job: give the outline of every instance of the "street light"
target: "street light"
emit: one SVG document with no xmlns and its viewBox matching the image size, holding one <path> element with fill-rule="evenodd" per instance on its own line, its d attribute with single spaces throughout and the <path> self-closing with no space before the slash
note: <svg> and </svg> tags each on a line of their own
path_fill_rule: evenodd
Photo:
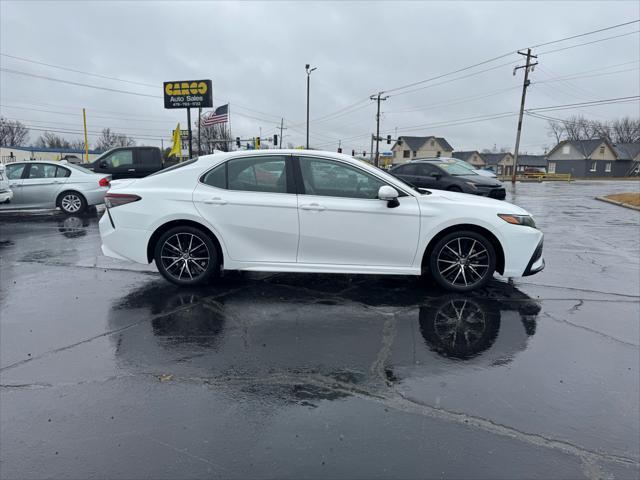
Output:
<svg viewBox="0 0 640 480">
<path fill-rule="evenodd" d="M 307 76 L 307 99 L 306 122 L 306 149 L 309 149 L 309 121 L 310 89 L 310 76 L 313 71 L 317 69 L 317 67 L 310 68 L 310 64 L 305 64 L 305 68 Z"/>
</svg>

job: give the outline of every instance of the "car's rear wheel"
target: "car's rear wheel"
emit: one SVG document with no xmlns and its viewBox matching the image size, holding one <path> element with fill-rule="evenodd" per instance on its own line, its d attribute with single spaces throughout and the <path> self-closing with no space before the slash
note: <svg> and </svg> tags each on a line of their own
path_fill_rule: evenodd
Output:
<svg viewBox="0 0 640 480">
<path fill-rule="evenodd" d="M 464 292 L 480 288 L 490 282 L 496 267 L 496 253 L 490 241 L 481 234 L 471 231 L 456 231 L 445 236 L 437 242 L 432 251 L 430 258 L 430 271 L 435 281 L 445 289 L 453 291 Z"/>
<path fill-rule="evenodd" d="M 219 262 L 216 249 L 209 235 L 197 228 L 189 226 L 177 226 L 162 234 L 155 245 L 154 257 L 156 265 L 160 273 L 169 281 L 175 284 L 183 286 L 200 285 L 206 282 L 218 268 Z"/>
<path fill-rule="evenodd" d="M 61 193 L 58 199 L 58 205 L 64 213 L 71 214 L 80 214 L 84 212 L 87 207 L 87 203 L 85 198 L 80 194 L 76 192 L 71 191 Z"/>
</svg>

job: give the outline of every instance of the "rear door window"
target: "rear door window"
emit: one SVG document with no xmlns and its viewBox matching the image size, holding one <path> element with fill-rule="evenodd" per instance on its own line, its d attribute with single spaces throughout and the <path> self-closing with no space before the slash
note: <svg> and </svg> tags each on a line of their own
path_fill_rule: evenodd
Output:
<svg viewBox="0 0 640 480">
<path fill-rule="evenodd" d="M 51 164 L 41 164 L 35 163 L 30 165 L 29 173 L 27 179 L 33 179 L 56 178 L 56 166 Z"/>
<path fill-rule="evenodd" d="M 144 168 L 154 168 L 159 166 L 159 162 L 157 161 L 157 157 L 156 153 L 153 149 L 149 149 L 145 148 L 146 149 L 138 149 L 137 154 L 137 161 L 138 165 Z"/>
</svg>

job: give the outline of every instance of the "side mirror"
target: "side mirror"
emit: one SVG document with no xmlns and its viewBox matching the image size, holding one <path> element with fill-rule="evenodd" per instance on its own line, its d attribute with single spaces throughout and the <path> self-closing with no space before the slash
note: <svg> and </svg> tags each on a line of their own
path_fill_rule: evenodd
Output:
<svg viewBox="0 0 640 480">
<path fill-rule="evenodd" d="M 100 161 L 99 167 L 105 169 L 108 167 L 107 163 L 103 161 L 101 163 Z"/>
<path fill-rule="evenodd" d="M 400 205 L 398 199 L 399 194 L 397 190 L 392 187 L 387 185 L 384 185 L 379 188 L 378 197 L 380 200 L 387 201 L 388 208 L 394 208 Z"/>
</svg>

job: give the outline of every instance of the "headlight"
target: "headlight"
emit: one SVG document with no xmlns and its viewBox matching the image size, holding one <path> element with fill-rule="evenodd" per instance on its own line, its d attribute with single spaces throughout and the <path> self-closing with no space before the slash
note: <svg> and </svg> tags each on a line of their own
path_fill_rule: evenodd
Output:
<svg viewBox="0 0 640 480">
<path fill-rule="evenodd" d="M 478 190 L 476 189 L 478 188 L 476 184 L 472 182 L 464 182 L 468 185 L 474 190 Z"/>
<path fill-rule="evenodd" d="M 499 217 L 510 224 L 526 226 L 536 228 L 534 220 L 531 216 L 527 215 L 500 214 L 498 214 Z"/>
</svg>

